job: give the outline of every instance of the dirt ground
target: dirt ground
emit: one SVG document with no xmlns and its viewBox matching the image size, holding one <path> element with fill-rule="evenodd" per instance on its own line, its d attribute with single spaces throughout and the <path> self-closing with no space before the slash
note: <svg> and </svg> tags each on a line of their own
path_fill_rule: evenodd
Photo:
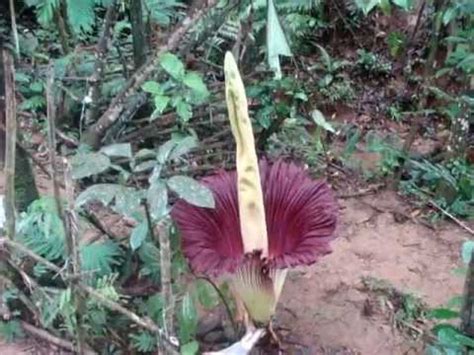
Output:
<svg viewBox="0 0 474 355">
<path fill-rule="evenodd" d="M 469 236 L 460 229 L 447 221 L 434 231 L 411 219 L 401 220 L 397 211 L 408 212 L 405 202 L 393 192 L 383 191 L 376 195 L 340 200 L 341 214 L 337 239 L 333 245 L 334 252 L 312 267 L 293 271 L 288 277 L 279 306 L 277 317 L 277 327 L 285 342 L 294 342 L 291 353 L 318 354 L 361 354 L 365 355 L 380 354 L 422 354 L 423 341 L 414 341 L 395 328 L 385 314 L 365 315 L 364 308 L 370 295 L 360 287 L 362 278 L 368 276 L 386 281 L 400 291 L 417 295 L 430 306 L 439 306 L 462 291 L 463 279 L 452 271 L 460 265 L 459 251 L 462 241 Z M 52 350 L 44 352 L 30 342 L 12 345 L 0 343 L 0 354 L 53 354 Z"/>
<path fill-rule="evenodd" d="M 388 318 L 381 314 L 370 317 L 364 315 L 364 307 L 370 296 L 361 290 L 361 279 L 368 276 L 386 281 L 400 291 L 417 295 L 430 306 L 442 305 L 463 289 L 463 279 L 452 272 L 459 265 L 461 243 L 468 236 L 461 230 L 446 221 L 436 232 L 411 220 L 399 223 L 396 214 L 404 209 L 404 202 L 393 193 L 385 191 L 376 195 L 340 201 L 342 210 L 338 239 L 334 244 L 334 252 L 309 269 L 293 272 L 285 285 L 277 317 L 281 325 L 300 342 L 312 350 L 305 353 L 341 354 L 421 354 L 423 345 L 421 341 L 414 342 L 392 326 Z"/>
</svg>

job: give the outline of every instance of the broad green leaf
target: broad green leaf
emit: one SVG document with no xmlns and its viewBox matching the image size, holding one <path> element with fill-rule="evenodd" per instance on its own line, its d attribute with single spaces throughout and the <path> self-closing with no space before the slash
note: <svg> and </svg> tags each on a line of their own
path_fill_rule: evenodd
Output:
<svg viewBox="0 0 474 355">
<path fill-rule="evenodd" d="M 218 295 L 216 291 L 207 281 L 203 280 L 196 280 L 195 284 L 196 290 L 196 295 L 198 300 L 201 305 L 207 309 L 211 309 L 219 304 L 219 300 Z"/>
<path fill-rule="evenodd" d="M 169 157 L 172 159 L 176 159 L 190 152 L 190 151 L 198 146 L 198 142 L 195 136 L 185 136 L 185 137 L 175 138 L 176 143 Z"/>
<path fill-rule="evenodd" d="M 135 166 L 134 165 L 133 171 L 136 172 L 142 172 L 150 170 L 154 168 L 156 164 L 156 161 L 154 160 L 149 160 L 140 163 Z"/>
<path fill-rule="evenodd" d="M 465 264 L 469 264 L 474 250 L 474 241 L 465 241 L 462 246 L 461 255 L 462 253 L 462 259 Z"/>
<path fill-rule="evenodd" d="M 405 10 L 410 10 L 412 6 L 412 0 L 392 0 L 394 4 L 400 7 Z"/>
<path fill-rule="evenodd" d="M 114 144 L 106 146 L 100 149 L 100 152 L 110 157 L 122 157 L 131 158 L 132 156 L 132 151 L 131 144 L 129 143 L 117 143 L 119 144 Z"/>
<path fill-rule="evenodd" d="M 281 72 L 279 55 L 292 57 L 292 53 L 278 16 L 273 0 L 267 0 L 267 27 L 266 31 L 267 49 L 267 56 L 269 67 L 274 71 L 276 79 L 280 79 L 282 75 Z"/>
<path fill-rule="evenodd" d="M 183 199 L 189 203 L 200 207 L 213 208 L 215 207 L 215 202 L 213 196 L 212 191 L 192 178 L 184 176 L 173 176 L 167 180 L 168 187 L 176 193 L 179 197 Z"/>
<path fill-rule="evenodd" d="M 185 76 L 183 80 L 183 83 L 188 87 L 194 91 L 196 95 L 197 95 L 204 98 L 210 95 L 207 88 L 200 74 L 199 74 L 195 72 L 188 72 Z"/>
<path fill-rule="evenodd" d="M 148 224 L 145 220 L 140 223 L 140 224 L 136 225 L 132 231 L 130 239 L 130 245 L 132 250 L 134 251 L 138 249 L 143 243 L 146 239 L 148 235 Z"/>
<path fill-rule="evenodd" d="M 335 133 L 335 130 L 333 126 L 327 121 L 326 120 L 323 114 L 318 110 L 313 110 L 311 114 L 311 116 L 313 120 L 317 125 L 330 132 Z"/>
<path fill-rule="evenodd" d="M 389 16 L 391 13 L 391 5 L 390 0 L 381 0 L 379 5 L 381 9 L 384 14 L 384 15 Z"/>
<path fill-rule="evenodd" d="M 436 332 L 439 340 L 443 345 L 456 346 L 465 346 L 474 347 L 474 339 L 473 339 L 462 334 L 458 329 L 453 326 L 447 324 L 442 327 L 438 327 Z"/>
<path fill-rule="evenodd" d="M 116 184 L 97 184 L 89 187 L 81 193 L 76 199 L 76 207 L 80 207 L 87 203 L 91 201 L 98 201 L 106 206 L 110 204 L 114 198 L 116 194 L 123 186 Z"/>
<path fill-rule="evenodd" d="M 166 53 L 161 56 L 160 60 L 160 64 L 165 71 L 169 74 L 175 79 L 178 80 L 182 80 L 183 77 L 185 72 L 184 66 L 181 60 L 175 55 L 171 53 Z"/>
<path fill-rule="evenodd" d="M 192 108 L 190 104 L 183 100 L 178 100 L 175 105 L 178 116 L 185 122 L 189 121 L 189 120 L 192 116 Z"/>
<path fill-rule="evenodd" d="M 199 346 L 199 344 L 196 340 L 189 342 L 181 346 L 181 354 L 184 355 L 194 355 L 198 354 Z"/>
<path fill-rule="evenodd" d="M 164 217 L 168 212 L 168 197 L 166 185 L 163 181 L 159 180 L 155 180 L 147 190 L 147 202 L 150 210 L 150 214 L 153 221 L 157 221 Z"/>
<path fill-rule="evenodd" d="M 460 312 L 445 308 L 438 308 L 434 309 L 429 312 L 429 316 L 432 318 L 445 320 L 450 319 L 455 319 L 459 317 L 459 313 Z"/>
<path fill-rule="evenodd" d="M 366 15 L 372 11 L 380 2 L 382 0 L 355 0 L 355 3 L 358 8 L 362 10 L 365 15 Z"/>
<path fill-rule="evenodd" d="M 110 167 L 111 163 L 109 157 L 101 153 L 79 153 L 72 157 L 70 161 L 72 168 L 72 177 L 75 179 L 80 179 L 101 173 L 105 171 Z"/>
<path fill-rule="evenodd" d="M 117 191 L 115 198 L 115 204 L 112 206 L 113 210 L 120 214 L 133 218 L 136 218 L 136 216 L 140 211 L 140 206 L 143 195 L 143 192 L 136 189 L 132 187 L 121 186 L 121 189 Z"/>
<path fill-rule="evenodd" d="M 181 303 L 181 306 L 178 312 L 179 328 L 179 337 L 182 343 L 187 343 L 193 340 L 195 334 L 197 329 L 197 324 L 198 318 L 196 309 L 191 296 L 188 291 L 185 295 Z"/>
<path fill-rule="evenodd" d="M 162 312 L 163 308 L 163 299 L 162 294 L 158 293 L 148 298 L 145 304 L 146 308 L 146 312 L 149 317 L 154 321 L 159 324 L 161 324 L 163 320 L 163 316 Z"/>
<path fill-rule="evenodd" d="M 165 110 L 168 105 L 170 101 L 170 97 L 163 95 L 156 95 L 154 98 L 154 103 L 155 109 L 154 116 L 157 114 L 161 114 Z"/>
<path fill-rule="evenodd" d="M 147 81 L 142 85 L 142 89 L 146 92 L 157 95 L 162 95 L 163 93 L 163 89 L 160 85 L 160 84 L 154 81 Z"/>
<path fill-rule="evenodd" d="M 442 21 L 445 26 L 449 24 L 456 16 L 457 15 L 455 7 L 448 7 L 445 11 L 443 15 Z"/>
</svg>

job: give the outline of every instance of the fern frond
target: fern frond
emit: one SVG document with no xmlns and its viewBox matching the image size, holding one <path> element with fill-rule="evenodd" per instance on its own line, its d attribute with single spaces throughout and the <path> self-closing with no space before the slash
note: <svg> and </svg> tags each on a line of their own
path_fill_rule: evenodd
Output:
<svg viewBox="0 0 474 355">
<path fill-rule="evenodd" d="M 26 212 L 19 221 L 17 237 L 19 241 L 32 251 L 50 261 L 60 260 L 64 260 L 66 253 L 64 227 L 61 219 L 57 213 L 57 209 L 54 199 L 45 197 L 35 201 L 31 204 Z"/>
<path fill-rule="evenodd" d="M 112 273 L 114 267 L 120 264 L 122 257 L 122 253 L 118 245 L 112 241 L 108 240 L 104 242 L 98 242 L 86 245 L 84 245 L 80 248 L 81 268 L 83 272 L 93 272 L 95 276 L 101 277 Z"/>
</svg>

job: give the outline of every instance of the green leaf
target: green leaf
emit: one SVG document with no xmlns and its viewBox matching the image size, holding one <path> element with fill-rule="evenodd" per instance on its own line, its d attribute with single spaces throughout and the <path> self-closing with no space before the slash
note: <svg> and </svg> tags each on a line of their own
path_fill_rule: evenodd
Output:
<svg viewBox="0 0 474 355">
<path fill-rule="evenodd" d="M 89 187 L 80 194 L 76 199 L 76 207 L 80 207 L 90 201 L 99 201 L 106 206 L 110 204 L 121 187 L 121 185 L 115 184 L 97 184 Z"/>
<path fill-rule="evenodd" d="M 441 344 L 449 346 L 458 347 L 465 346 L 474 347 L 474 339 L 473 339 L 462 334 L 458 329 L 451 325 L 445 324 L 434 327 L 435 334 L 436 333 Z"/>
<path fill-rule="evenodd" d="M 330 132 L 335 133 L 335 130 L 333 126 L 327 121 L 326 120 L 323 114 L 318 110 L 313 110 L 311 114 L 311 116 L 316 125 L 317 125 Z"/>
<path fill-rule="evenodd" d="M 24 334 L 23 329 L 19 321 L 15 320 L 6 321 L 0 320 L 0 336 L 1 338 L 6 340 L 6 342 L 10 343 L 15 341 L 16 339 L 25 337 L 24 336 Z"/>
<path fill-rule="evenodd" d="M 160 85 L 160 84 L 154 81 L 147 81 L 142 85 L 142 89 L 146 92 L 157 95 L 162 95 L 163 93 L 163 89 Z"/>
<path fill-rule="evenodd" d="M 200 304 L 207 309 L 211 309 L 219 304 L 219 300 L 218 295 L 216 291 L 207 281 L 203 280 L 196 280 L 195 285 L 197 298 Z"/>
<path fill-rule="evenodd" d="M 132 218 L 136 218 L 136 214 L 140 214 L 140 205 L 144 194 L 143 191 L 130 187 L 121 186 L 121 189 L 117 191 L 115 198 L 115 203 L 112 207 L 114 211 L 121 214 Z"/>
<path fill-rule="evenodd" d="M 157 155 L 157 159 L 160 164 L 164 164 L 168 159 L 176 159 L 187 153 L 193 149 L 198 146 L 198 140 L 193 136 L 186 136 L 182 137 L 178 136 L 179 137 L 174 137 L 159 147 Z"/>
<path fill-rule="evenodd" d="M 442 19 L 444 26 L 448 25 L 453 19 L 455 19 L 457 14 L 456 9 L 455 7 L 448 7 L 445 11 Z"/>
<path fill-rule="evenodd" d="M 175 145 L 169 156 L 170 159 L 176 159 L 190 152 L 190 151 L 198 146 L 198 140 L 193 136 L 186 136 L 182 137 L 177 137 L 172 139 L 175 141 Z"/>
<path fill-rule="evenodd" d="M 209 96 L 209 93 L 205 84 L 200 74 L 199 74 L 195 72 L 188 72 L 185 76 L 183 80 L 183 83 L 195 92 L 196 95 L 200 97 L 205 98 Z"/>
<path fill-rule="evenodd" d="M 163 313 L 162 315 L 163 307 L 163 299 L 162 294 L 158 293 L 148 298 L 145 304 L 146 310 L 147 315 L 154 321 L 159 324 L 162 323 L 163 319 Z"/>
<path fill-rule="evenodd" d="M 143 243 L 146 239 L 148 235 L 149 230 L 148 229 L 148 224 L 145 220 L 140 223 L 140 224 L 136 225 L 132 231 L 130 239 L 130 245 L 133 251 L 137 250 Z"/>
<path fill-rule="evenodd" d="M 170 100 L 170 97 L 163 95 L 156 95 L 154 98 L 154 102 L 155 110 L 153 113 L 152 117 L 154 118 L 159 115 L 162 114 L 168 105 Z"/>
<path fill-rule="evenodd" d="M 168 214 L 168 198 L 166 185 L 163 181 L 159 180 L 155 180 L 147 190 L 147 202 L 150 210 L 150 214 L 153 221 L 157 221 L 161 219 Z"/>
<path fill-rule="evenodd" d="M 189 177 L 183 176 L 174 176 L 167 180 L 168 187 L 176 193 L 177 193 L 179 197 L 183 199 L 189 203 L 200 207 L 213 208 L 215 207 L 215 204 L 212 192 L 208 188 Z"/>
<path fill-rule="evenodd" d="M 472 241 L 468 240 L 470 241 L 465 241 L 462 246 L 461 255 L 462 253 L 462 259 L 463 261 L 466 265 L 469 264 L 474 250 L 474 241 Z"/>
<path fill-rule="evenodd" d="M 429 312 L 429 316 L 432 318 L 445 320 L 450 319 L 455 319 L 459 317 L 459 313 L 460 312 L 445 308 L 438 308 L 434 309 Z"/>
<path fill-rule="evenodd" d="M 362 10 L 365 15 L 367 15 L 379 4 L 381 0 L 355 0 L 355 3 L 358 8 Z"/>
<path fill-rule="evenodd" d="M 278 16 L 273 0 L 267 0 L 267 28 L 266 32 L 267 50 L 267 56 L 269 67 L 274 71 L 276 79 L 280 79 L 282 75 L 281 72 L 279 55 L 292 57 L 292 53 Z"/>
<path fill-rule="evenodd" d="M 129 143 L 117 143 L 119 144 L 114 144 L 106 146 L 100 149 L 100 152 L 110 157 L 121 157 L 132 158 L 132 151 L 131 144 Z"/>
<path fill-rule="evenodd" d="M 166 53 L 161 56 L 160 60 L 160 64 L 163 69 L 175 79 L 178 80 L 182 80 L 183 77 L 185 72 L 184 66 L 181 60 L 175 55 L 171 53 Z"/>
<path fill-rule="evenodd" d="M 192 341 L 190 342 L 185 344 L 181 346 L 181 354 L 184 355 L 193 355 L 198 354 L 199 347 L 199 343 L 196 341 Z"/>
<path fill-rule="evenodd" d="M 101 153 L 79 153 L 71 158 L 72 174 L 73 179 L 80 179 L 101 173 L 105 171 L 110 167 L 111 163 L 110 159 L 105 155 Z"/>
<path fill-rule="evenodd" d="M 81 270 L 85 272 L 94 272 L 94 274 L 100 277 L 112 273 L 112 268 L 115 266 L 120 265 L 120 260 L 122 256 L 121 250 L 117 244 L 110 240 L 107 240 L 103 242 L 97 242 L 81 246 L 80 250 Z"/>
<path fill-rule="evenodd" d="M 184 296 L 182 301 L 181 306 L 178 312 L 179 328 L 179 338 L 182 343 L 187 343 L 192 341 L 197 329 L 197 324 L 198 318 L 196 309 L 191 296 L 188 291 Z"/>
<path fill-rule="evenodd" d="M 175 102 L 176 111 L 179 117 L 185 122 L 189 121 L 189 120 L 192 116 L 192 109 L 190 104 L 189 104 L 185 101 L 181 99 L 182 100 L 177 100 L 176 104 Z"/>
<path fill-rule="evenodd" d="M 412 0 L 392 0 L 394 4 L 398 6 L 407 11 L 411 9 L 412 5 Z"/>
</svg>

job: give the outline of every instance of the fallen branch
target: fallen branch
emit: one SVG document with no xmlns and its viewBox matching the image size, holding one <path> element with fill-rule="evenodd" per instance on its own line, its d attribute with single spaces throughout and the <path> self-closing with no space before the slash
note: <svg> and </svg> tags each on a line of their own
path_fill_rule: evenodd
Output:
<svg viewBox="0 0 474 355">
<path fill-rule="evenodd" d="M 442 213 L 449 218 L 459 226 L 470 234 L 474 236 L 474 230 L 468 226 L 463 222 L 459 219 L 444 209 L 440 206 L 434 201 L 430 199 L 428 202 L 428 204 L 434 207 Z"/>
<path fill-rule="evenodd" d="M 73 352 L 76 350 L 72 342 L 57 337 L 53 335 L 47 331 L 36 327 L 24 321 L 21 321 L 22 328 L 27 332 L 34 336 L 63 349 Z M 83 351 L 82 354 L 87 355 L 92 355 L 97 353 L 89 349 Z"/>
<path fill-rule="evenodd" d="M 126 100 L 135 93 L 159 65 L 160 58 L 165 52 L 175 50 L 178 46 L 182 38 L 189 29 L 217 3 L 217 0 L 208 0 L 207 5 L 198 10 L 192 15 L 185 18 L 180 25 L 169 37 L 167 43 L 159 47 L 154 54 L 129 80 L 123 89 L 110 104 L 109 107 L 94 125 L 90 126 L 88 130 L 83 137 L 83 141 L 93 147 L 99 147 L 101 138 L 109 128 L 116 122 L 124 108 Z"/>
</svg>

